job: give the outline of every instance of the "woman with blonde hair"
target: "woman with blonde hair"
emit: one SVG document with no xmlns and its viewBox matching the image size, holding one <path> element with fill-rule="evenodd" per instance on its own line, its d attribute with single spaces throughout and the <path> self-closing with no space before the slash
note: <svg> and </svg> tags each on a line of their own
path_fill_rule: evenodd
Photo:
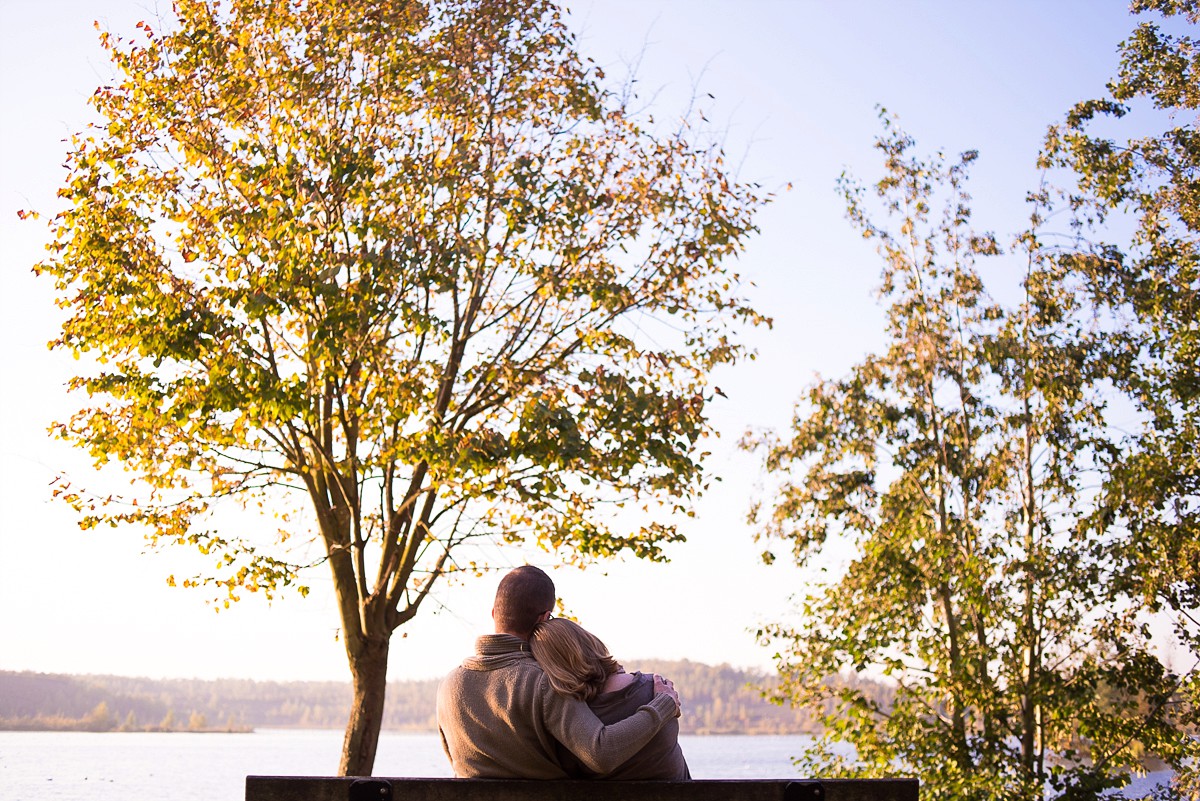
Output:
<svg viewBox="0 0 1200 801">
<path fill-rule="evenodd" d="M 598 638 L 571 620 L 552 618 L 538 624 L 529 640 L 532 653 L 541 666 L 552 688 L 559 694 L 585 701 L 605 725 L 625 719 L 654 696 L 654 676 L 638 672 L 627 673 Z M 677 719 L 670 719 L 642 750 L 615 770 L 596 778 L 630 780 L 689 780 L 690 773 L 678 741 L 679 728 Z"/>
</svg>

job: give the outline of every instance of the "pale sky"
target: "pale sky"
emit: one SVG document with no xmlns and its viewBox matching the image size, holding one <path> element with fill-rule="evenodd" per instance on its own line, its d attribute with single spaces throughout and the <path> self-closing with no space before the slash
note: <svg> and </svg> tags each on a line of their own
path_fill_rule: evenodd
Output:
<svg viewBox="0 0 1200 801">
<path fill-rule="evenodd" d="M 1122 3 L 1099 0 L 910 0 L 581 0 L 570 5 L 583 52 L 615 75 L 640 57 L 639 83 L 657 115 L 679 111 L 696 86 L 713 125 L 726 131 L 726 151 L 745 177 L 786 191 L 757 218 L 761 229 L 738 264 L 759 310 L 775 319 L 775 328 L 750 335 L 759 357 L 715 376 L 727 396 L 710 407 L 723 437 L 713 444 L 709 470 L 725 479 L 702 500 L 669 564 L 614 562 L 552 573 L 566 607 L 632 669 L 640 658 L 680 659 L 767 669 L 773 654 L 753 641 L 753 627 L 785 616 L 804 577 L 782 562 L 764 567 L 745 518 L 760 469 L 754 457 L 736 452 L 736 441 L 747 427 L 784 427 L 795 400 L 814 375 L 839 376 L 881 340 L 881 313 L 873 295 L 881 264 L 846 221 L 833 182 L 845 167 L 867 180 L 878 177 L 876 103 L 892 110 L 925 151 L 980 150 L 972 181 L 977 226 L 1006 239 L 1025 223 L 1024 193 L 1036 185 L 1035 158 L 1047 125 L 1060 119 L 1074 101 L 1099 96 L 1117 66 L 1116 47 L 1135 25 Z M 111 74 L 92 23 L 129 35 L 138 20 L 156 17 L 153 0 L 0 0 L 0 338 L 0 669 L 170 677 L 341 680 L 349 678 L 324 568 L 309 578 L 314 594 L 266 603 L 255 596 L 218 615 L 196 592 L 166 586 L 167 574 L 187 575 L 197 558 L 181 548 L 143 556 L 140 534 L 127 530 L 79 531 L 68 508 L 51 501 L 49 483 L 61 469 L 86 478 L 87 462 L 45 434 L 50 422 L 68 418 L 75 402 L 62 389 L 75 363 L 44 346 L 57 332 L 51 282 L 30 274 L 47 238 L 43 222 L 18 222 L 19 208 L 54 213 L 67 137 L 88 120 L 87 96 Z M 447 587 L 392 641 L 391 679 L 439 677 L 462 659 L 478 634 L 487 632 L 496 575 Z M 551 555 L 511 552 L 506 559 L 553 567 Z"/>
</svg>

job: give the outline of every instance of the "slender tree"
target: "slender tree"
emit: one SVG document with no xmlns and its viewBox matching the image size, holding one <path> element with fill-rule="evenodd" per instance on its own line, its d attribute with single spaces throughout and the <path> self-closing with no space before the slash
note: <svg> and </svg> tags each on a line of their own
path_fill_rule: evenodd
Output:
<svg viewBox="0 0 1200 801">
<path fill-rule="evenodd" d="M 1046 166 L 1067 168 L 1073 180 L 1073 199 L 1080 244 L 1069 263 L 1098 309 L 1125 322 L 1120 342 L 1126 356 L 1111 373 L 1111 381 L 1127 395 L 1140 415 L 1122 444 L 1123 456 L 1108 474 L 1094 521 L 1096 528 L 1115 527 L 1124 534 L 1112 540 L 1113 560 L 1123 566 L 1129 592 L 1141 594 L 1148 607 L 1173 619 L 1175 635 L 1187 664 L 1171 706 L 1177 716 L 1194 728 L 1200 725 L 1200 398 L 1200 160 L 1200 136 L 1196 124 L 1200 101 L 1200 44 L 1195 35 L 1200 6 L 1195 0 L 1135 0 L 1130 7 L 1143 19 L 1120 47 L 1121 67 L 1104 97 L 1079 103 L 1047 135 Z M 1181 795 L 1200 796 L 1200 742 L 1184 742 L 1176 784 Z"/>
<path fill-rule="evenodd" d="M 663 544 L 682 539 L 669 521 L 704 485 L 697 442 L 707 433 L 708 369 L 743 355 L 731 329 L 764 321 L 737 296 L 739 279 L 725 267 L 753 230 L 752 213 L 767 199 L 756 186 L 737 182 L 687 117 L 665 133 L 629 113 L 630 94 L 601 88 L 602 72 L 583 59 L 550 0 L 176 0 L 173 22 L 139 26 L 133 39 L 101 34 L 119 75 L 92 97 L 100 122 L 74 139 L 48 258 L 35 269 L 54 280 L 67 318 L 55 347 L 88 357 L 72 386 L 91 400 L 56 431 L 103 462 L 116 461 L 137 478 L 130 493 L 102 498 L 65 483 L 58 492 L 82 512 L 82 523 L 144 526 L 150 542 L 189 544 L 216 559 L 216 569 L 183 582 L 209 587 L 227 602 L 245 591 L 277 592 L 298 582 L 299 561 L 287 540 L 319 541 L 332 583 L 355 693 L 339 770 L 369 775 L 376 751 L 391 640 L 448 572 L 478 567 L 472 543 L 533 543 L 580 562 L 625 551 L 660 560 Z M 623 504 L 645 508 L 645 525 L 628 530 L 609 510 Z M 230 503 L 267 515 L 228 516 Z"/>
<path fill-rule="evenodd" d="M 1026 256 L 1021 299 L 1010 309 L 990 300 L 975 262 L 1000 255 L 994 236 L 973 230 L 966 176 L 974 151 L 953 160 L 914 156 L 915 143 L 884 114 L 884 177 L 870 190 L 849 178 L 842 181 L 850 220 L 877 245 L 884 262 L 881 295 L 887 305 L 887 350 L 866 358 L 844 379 L 815 384 L 798 408 L 789 437 L 749 436 L 745 445 L 762 450 L 769 474 L 780 478 L 771 500 L 751 512 L 765 538 L 786 542 L 799 565 L 829 569 L 843 553 L 846 566 L 807 594 L 798 626 L 771 625 L 762 634 L 781 643 L 782 698 L 814 708 L 827 728 L 822 746 L 802 758 L 811 770 L 844 775 L 887 775 L 907 769 L 923 777 L 923 793 L 933 798 L 1088 797 L 1122 783 L 1144 747 L 1156 750 L 1179 734 L 1158 703 L 1173 679 L 1147 651 L 1134 606 L 1110 592 L 1104 554 L 1088 537 L 1079 513 L 1107 450 L 1102 398 L 1093 387 L 1094 361 L 1102 356 L 1057 263 L 1033 232 L 1020 238 L 1014 253 Z M 884 703 L 835 678 L 846 668 L 885 675 L 896 684 L 895 698 Z M 839 741 L 853 744 L 857 759 L 840 757 Z"/>
</svg>

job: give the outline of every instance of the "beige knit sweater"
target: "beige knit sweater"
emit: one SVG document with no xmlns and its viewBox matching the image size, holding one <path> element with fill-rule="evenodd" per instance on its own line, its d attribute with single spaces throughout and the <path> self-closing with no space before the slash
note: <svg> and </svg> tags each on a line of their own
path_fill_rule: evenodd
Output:
<svg viewBox="0 0 1200 801">
<path fill-rule="evenodd" d="M 515 636 L 501 634 L 478 637 L 475 653 L 440 684 L 437 701 L 437 718 L 444 748 L 456 776 L 463 778 L 518 778 L 541 779 L 571 778 L 571 759 L 561 750 L 565 747 L 592 773 L 607 774 L 635 755 L 678 710 L 673 697 L 659 693 L 625 720 L 605 726 L 584 702 L 556 694 L 533 657 L 526 642 Z"/>
</svg>

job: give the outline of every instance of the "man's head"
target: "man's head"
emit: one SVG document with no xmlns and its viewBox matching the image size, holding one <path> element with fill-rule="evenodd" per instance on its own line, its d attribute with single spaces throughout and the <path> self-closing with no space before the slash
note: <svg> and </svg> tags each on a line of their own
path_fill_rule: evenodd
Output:
<svg viewBox="0 0 1200 801">
<path fill-rule="evenodd" d="M 526 565 L 513 570 L 503 577 L 497 589 L 492 614 L 496 632 L 517 636 L 527 640 L 537 623 L 548 618 L 554 607 L 556 596 L 553 582 L 547 574 L 537 567 Z"/>
</svg>

